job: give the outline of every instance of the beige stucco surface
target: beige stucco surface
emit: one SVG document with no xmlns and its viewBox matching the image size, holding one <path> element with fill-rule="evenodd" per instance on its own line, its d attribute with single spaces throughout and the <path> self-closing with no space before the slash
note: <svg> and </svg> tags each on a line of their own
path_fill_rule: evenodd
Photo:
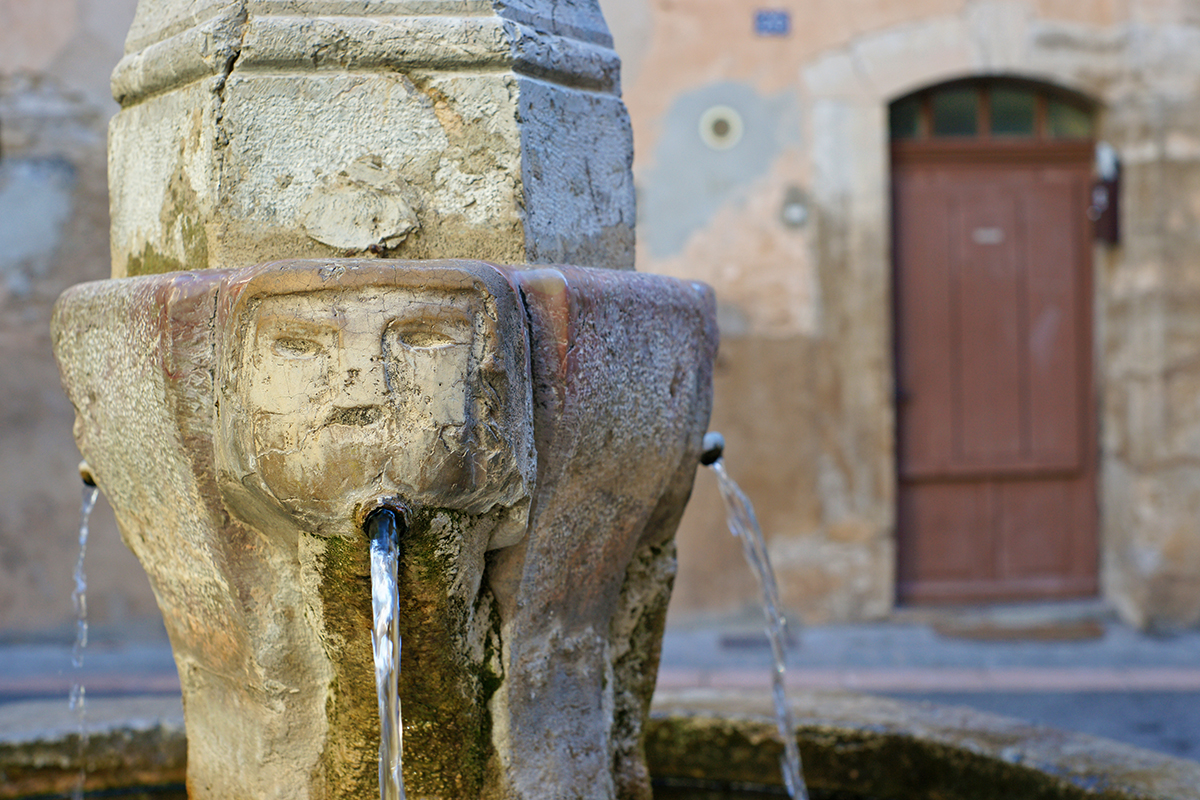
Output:
<svg viewBox="0 0 1200 800">
<path fill-rule="evenodd" d="M 893 449 L 887 104 L 910 91 L 951 79 L 987 75 L 1021 76 L 1076 90 L 1098 102 L 1097 137 L 1115 146 L 1124 166 L 1124 242 L 1095 250 L 1097 402 L 1101 412 L 1101 573 L 1104 596 L 1135 623 L 1168 627 L 1200 621 L 1200 435 L 1196 271 L 1200 151 L 1197 141 L 1200 33 L 1194 3 L 961 0 L 819 2 L 792 9 L 789 36 L 755 36 L 756 2 L 607 2 L 616 46 L 628 66 L 625 95 L 634 124 L 639 211 L 638 269 L 703 278 L 717 289 L 722 325 L 713 426 L 726 434 L 728 468 L 746 485 L 764 523 L 785 603 L 811 621 L 883 616 L 893 607 L 895 469 Z M 673 610 L 676 619 L 753 612 L 752 581 L 730 572 L 735 552 L 704 477 L 680 533 L 681 569 Z M 696 130 L 702 110 L 718 103 L 739 109 L 757 157 L 707 150 Z M 786 197 L 798 189 L 810 206 L 804 227 L 787 227 L 780 219 Z M 769 132 L 752 141 L 755 127 Z"/>
<path fill-rule="evenodd" d="M 793 12 L 790 37 L 754 36 L 754 3 L 738 0 L 602 0 L 622 63 L 622 89 L 632 119 L 638 204 L 638 270 L 699 277 L 717 287 L 722 327 L 713 427 L 728 434 L 727 464 L 758 504 L 788 604 L 813 620 L 883 615 L 892 607 L 894 469 L 892 452 L 886 103 L 912 89 L 958 77 L 1005 72 L 1075 88 L 1100 102 L 1099 136 L 1117 146 L 1125 167 L 1124 244 L 1096 251 L 1098 404 L 1101 410 L 1103 593 L 1132 620 L 1176 626 L 1200 620 L 1200 431 L 1195 233 L 1200 207 L 1199 19 L 1193 3 L 1162 0 L 869 0 L 812 2 Z M 0 628 L 11 630 L 63 625 L 69 617 L 76 495 L 69 412 L 50 361 L 47 328 L 50 303 L 64 286 L 109 274 L 104 128 L 118 107 L 108 96 L 108 75 L 121 57 L 133 0 L 84 0 L 0 3 L 4 41 L 0 101 L 0 163 L 62 157 L 77 170 L 64 220 L 32 261 L 6 269 L 1 319 L 0 406 L 6 410 L 0 440 Z M 755 613 L 753 581 L 730 563 L 737 551 L 722 528 L 710 475 L 702 474 L 681 532 L 681 569 L 673 612 L 681 619 L 699 614 Z M 147 584 L 110 524 L 100 520 L 93 541 L 90 609 L 98 625 L 155 613 Z M 768 127 L 756 159 L 724 169 L 698 139 L 696 118 L 707 106 L 748 100 L 746 136 Z M 778 219 L 790 187 L 802 189 L 811 211 L 803 229 L 785 228 Z"/>
<path fill-rule="evenodd" d="M 72 573 L 76 557 L 80 490 L 76 469 L 78 453 L 71 440 L 72 413 L 61 387 L 50 349 L 49 322 L 53 301 L 70 284 L 106 277 L 109 272 L 105 138 L 108 119 L 118 108 L 109 91 L 109 73 L 120 57 L 135 4 L 133 0 L 69 0 L 41 2 L 14 0 L 0 4 L 0 242 L 0 514 L 0 630 L 11 637 L 46 628 L 70 636 Z M 148 583 L 132 554 L 121 544 L 110 512 L 103 500 L 94 515 L 89 555 L 89 606 L 95 638 L 101 639 L 115 626 L 140 633 L 156 624 L 157 610 Z"/>
</svg>

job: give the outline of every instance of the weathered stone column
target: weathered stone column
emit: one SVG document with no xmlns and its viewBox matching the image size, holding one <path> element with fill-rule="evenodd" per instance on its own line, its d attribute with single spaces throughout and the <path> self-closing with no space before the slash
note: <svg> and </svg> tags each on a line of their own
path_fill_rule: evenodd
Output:
<svg viewBox="0 0 1200 800">
<path fill-rule="evenodd" d="M 618 62 L 595 0 L 177 0 L 142 0 L 112 87 L 123 108 L 110 127 L 114 279 L 76 287 L 61 297 L 54 320 L 56 353 L 77 415 L 76 438 L 129 543 L 150 576 L 179 665 L 189 737 L 188 786 L 192 798 L 363 798 L 375 792 L 379 722 L 372 671 L 365 513 L 384 503 L 405 518 L 399 592 L 406 777 L 410 798 L 649 798 L 641 741 L 674 569 L 673 535 L 691 486 L 709 410 L 716 334 L 712 293 L 703 285 L 634 273 L 631 129 L 618 93 Z"/>
<path fill-rule="evenodd" d="M 632 140 L 627 114 L 619 95 L 619 63 L 596 0 L 373 0 L 201 0 L 173 2 L 142 0 L 111 85 L 122 109 L 109 128 L 113 277 L 181 270 L 237 267 L 277 258 L 375 255 L 409 258 L 477 258 L 508 263 L 561 263 L 627 269 L 633 266 Z"/>
</svg>

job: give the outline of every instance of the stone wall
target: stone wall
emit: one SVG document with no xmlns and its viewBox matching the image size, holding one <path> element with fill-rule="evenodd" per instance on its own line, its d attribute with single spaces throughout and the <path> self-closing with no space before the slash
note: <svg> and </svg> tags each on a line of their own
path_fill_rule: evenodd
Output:
<svg viewBox="0 0 1200 800">
<path fill-rule="evenodd" d="M 1050 0 L 907 0 L 813 3 L 794 7 L 787 35 L 755 35 L 755 14 L 764 4 L 743 0 L 606 0 L 605 9 L 626 68 L 624 88 L 634 125 L 639 216 L 638 269 L 706 279 L 718 291 L 722 328 L 713 427 L 726 433 L 728 467 L 758 505 L 786 604 L 811 621 L 884 616 L 894 605 L 894 487 L 888 175 L 886 114 L 888 102 L 917 89 L 959 77 L 1002 74 L 1027 77 L 1080 91 L 1100 103 L 1098 137 L 1115 145 L 1124 166 L 1123 243 L 1096 250 L 1098 398 L 1101 411 L 1101 572 L 1104 595 L 1126 618 L 1146 626 L 1194 625 L 1200 618 L 1200 427 L 1200 227 L 1200 7 L 1191 2 Z M 712 479 L 702 476 L 680 533 L 680 571 L 672 613 L 676 621 L 754 612 L 754 586 L 736 563 L 737 548 L 724 530 Z M 743 119 L 742 142 L 723 150 L 706 146 L 697 129 L 707 108 L 733 106 Z M 802 226 L 784 217 L 795 203 L 807 206 Z"/>
<path fill-rule="evenodd" d="M 133 10 L 134 0 L 6 0 L 0 3 L 0 218 L 0 538 L 0 637 L 41 629 L 69 631 L 79 509 L 78 454 L 71 433 L 73 411 L 62 390 L 50 347 L 49 318 L 52 304 L 62 290 L 75 283 L 107 277 L 110 270 L 105 135 L 108 119 L 118 108 L 110 96 L 108 76 L 120 57 Z M 149 586 L 137 562 L 120 541 L 109 510 L 102 502 L 96 513 L 88 559 L 90 615 L 96 624 L 156 623 L 157 611 Z"/>
<path fill-rule="evenodd" d="M 639 200 L 638 269 L 704 279 L 719 290 L 723 344 L 717 367 L 713 427 L 728 435 L 727 465 L 758 504 L 787 604 L 810 620 L 879 617 L 892 609 L 894 473 L 892 447 L 886 105 L 908 91 L 956 77 L 1003 73 L 1027 76 L 1082 91 L 1101 103 L 1099 136 L 1117 146 L 1124 166 L 1123 244 L 1097 250 L 1097 358 L 1101 408 L 1103 592 L 1129 619 L 1158 627 L 1194 625 L 1200 617 L 1200 301 L 1200 100 L 1200 9 L 1184 0 L 866 0 L 808 3 L 793 13 L 788 36 L 755 36 L 754 13 L 762 4 L 739 0 L 602 0 L 623 65 L 622 88 L 632 116 Z M 70 411 L 50 356 L 47 328 L 50 304 L 64 286 L 109 275 L 104 142 L 105 121 L 118 110 L 107 89 L 135 9 L 133 0 L 0 1 L 0 190 L 0 271 L 0 409 L 0 632 L 67 625 L 78 499 Z M 702 472 L 681 532 L 674 619 L 753 612 L 755 588 L 722 521 L 712 476 Z M 92 619 L 125 623 L 154 615 L 153 600 L 140 569 L 102 513 L 89 554 Z M 699 115 L 722 104 L 741 111 L 744 146 L 712 151 L 698 136 Z M 809 211 L 802 227 L 784 224 L 785 205 L 798 199 Z"/>
</svg>

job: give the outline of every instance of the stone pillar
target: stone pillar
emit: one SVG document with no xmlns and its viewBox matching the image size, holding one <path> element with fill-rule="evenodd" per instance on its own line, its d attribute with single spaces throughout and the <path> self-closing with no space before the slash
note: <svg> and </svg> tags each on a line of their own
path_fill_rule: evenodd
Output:
<svg viewBox="0 0 1200 800">
<path fill-rule="evenodd" d="M 633 266 L 632 140 L 628 117 L 619 95 L 619 63 L 596 0 L 373 0 L 196 0 L 187 3 L 142 1 L 111 84 L 122 109 L 109 127 L 113 277 L 210 268 L 231 268 L 284 257 L 376 256 L 414 258 L 477 258 L 508 263 L 561 263 L 627 269 Z"/>
<path fill-rule="evenodd" d="M 109 129 L 113 278 L 64 293 L 55 315 L 56 351 L 77 416 L 76 438 L 155 590 L 179 665 L 189 737 L 189 797 L 362 798 L 375 793 L 378 729 L 370 654 L 370 595 L 362 517 L 375 502 L 407 510 L 399 594 L 406 775 L 411 797 L 465 800 L 579 796 L 644 800 L 650 793 L 641 745 L 674 567 L 673 534 L 690 490 L 711 403 L 711 366 L 716 340 L 712 292 L 698 284 L 633 273 L 632 139 L 618 84 L 618 61 L 595 0 L 143 0 L 112 83 L 122 109 Z M 579 265 L 550 268 L 499 267 L 490 262 Z"/>
</svg>

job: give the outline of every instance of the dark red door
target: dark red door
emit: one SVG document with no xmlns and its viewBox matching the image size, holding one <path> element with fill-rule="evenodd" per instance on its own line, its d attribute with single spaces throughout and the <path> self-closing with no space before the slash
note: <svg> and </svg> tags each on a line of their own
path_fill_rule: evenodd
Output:
<svg viewBox="0 0 1200 800">
<path fill-rule="evenodd" d="M 901 601 L 952 602 L 1079 596 L 1097 591 L 1097 557 L 1095 494 L 1096 437 L 1092 385 L 1091 245 L 1086 211 L 1091 174 L 1091 149 L 1030 143 L 1025 147 L 893 148 L 898 479 L 898 594 Z"/>
</svg>

